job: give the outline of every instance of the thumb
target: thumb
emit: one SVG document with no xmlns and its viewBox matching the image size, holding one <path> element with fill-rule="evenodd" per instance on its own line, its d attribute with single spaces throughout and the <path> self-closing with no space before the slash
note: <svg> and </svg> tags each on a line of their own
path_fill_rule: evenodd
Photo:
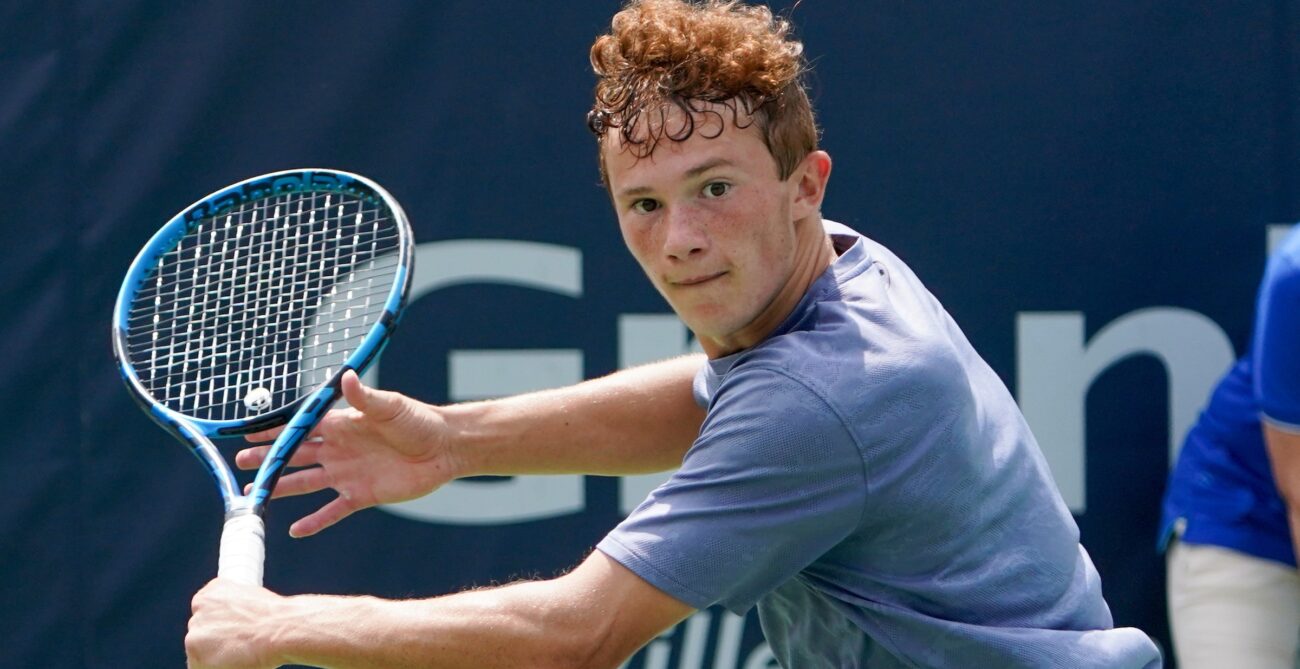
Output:
<svg viewBox="0 0 1300 669">
<path fill-rule="evenodd" d="M 354 370 L 347 370 L 341 380 L 342 393 L 344 398 L 352 407 L 377 420 L 387 420 L 396 416 L 401 411 L 402 396 L 394 392 L 378 390 L 365 385 L 359 378 Z"/>
</svg>

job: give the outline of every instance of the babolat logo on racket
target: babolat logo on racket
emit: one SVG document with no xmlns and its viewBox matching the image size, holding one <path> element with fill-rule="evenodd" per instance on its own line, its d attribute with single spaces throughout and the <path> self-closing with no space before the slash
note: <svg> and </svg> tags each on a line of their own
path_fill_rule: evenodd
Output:
<svg viewBox="0 0 1300 669">
<path fill-rule="evenodd" d="M 220 191 L 191 206 L 185 214 L 185 218 L 192 223 L 222 215 L 246 203 L 297 192 L 323 193 L 328 192 L 347 192 L 370 203 L 382 204 L 384 198 L 364 182 L 340 176 L 339 173 L 327 171 L 300 171 L 251 180 Z"/>
</svg>

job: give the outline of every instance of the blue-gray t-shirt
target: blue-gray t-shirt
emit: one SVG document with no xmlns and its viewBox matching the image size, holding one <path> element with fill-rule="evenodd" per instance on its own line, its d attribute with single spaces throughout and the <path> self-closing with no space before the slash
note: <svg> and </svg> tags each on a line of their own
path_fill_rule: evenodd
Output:
<svg viewBox="0 0 1300 669">
<path fill-rule="evenodd" d="M 677 472 L 600 543 L 597 548 L 664 592 L 698 609 L 719 604 L 740 615 L 757 603 L 764 633 L 784 668 L 911 667 L 1119 667 L 1141 669 L 1160 666 L 1159 652 L 1147 636 L 1134 628 L 1114 628 L 1097 573 L 1078 539 L 1077 526 L 1056 490 L 1035 440 L 1010 394 L 936 300 L 905 265 L 887 249 L 838 224 L 826 222 L 840 255 L 770 338 L 749 349 L 709 362 L 696 379 L 696 397 L 708 411 L 700 433 Z"/>
</svg>

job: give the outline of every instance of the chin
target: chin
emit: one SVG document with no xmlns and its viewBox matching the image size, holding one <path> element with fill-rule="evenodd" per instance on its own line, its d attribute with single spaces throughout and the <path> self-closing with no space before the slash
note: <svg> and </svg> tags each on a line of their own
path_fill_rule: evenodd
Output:
<svg viewBox="0 0 1300 669">
<path fill-rule="evenodd" d="M 733 334 L 740 329 L 736 327 L 732 327 L 727 323 L 702 319 L 697 319 L 693 321 L 688 321 L 684 319 L 682 320 L 697 338 L 708 338 L 718 340 L 727 340 Z"/>
<path fill-rule="evenodd" d="M 696 336 L 725 339 L 744 328 L 757 315 L 753 314 L 740 314 L 734 308 L 729 309 L 715 302 L 707 305 L 687 305 L 680 309 L 674 306 L 674 310 L 678 316 Z"/>
</svg>

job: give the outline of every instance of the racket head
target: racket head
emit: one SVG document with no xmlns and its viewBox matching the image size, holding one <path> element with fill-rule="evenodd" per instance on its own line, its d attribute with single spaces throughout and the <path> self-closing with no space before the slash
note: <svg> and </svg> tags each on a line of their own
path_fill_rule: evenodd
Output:
<svg viewBox="0 0 1300 669">
<path fill-rule="evenodd" d="M 301 169 L 266 174 L 220 189 L 180 211 L 152 237 L 131 264 L 114 308 L 113 347 L 119 370 L 132 396 L 161 425 L 189 445 L 214 475 L 230 509 L 231 495 L 238 496 L 229 468 L 205 438 L 246 434 L 289 422 L 308 431 L 337 396 L 340 380 L 347 368 L 362 372 L 381 351 L 396 324 L 409 294 L 414 244 L 406 215 L 394 198 L 375 182 L 353 173 L 324 169 Z M 280 439 L 258 476 L 263 503 L 282 466 L 304 435 Z"/>
</svg>

